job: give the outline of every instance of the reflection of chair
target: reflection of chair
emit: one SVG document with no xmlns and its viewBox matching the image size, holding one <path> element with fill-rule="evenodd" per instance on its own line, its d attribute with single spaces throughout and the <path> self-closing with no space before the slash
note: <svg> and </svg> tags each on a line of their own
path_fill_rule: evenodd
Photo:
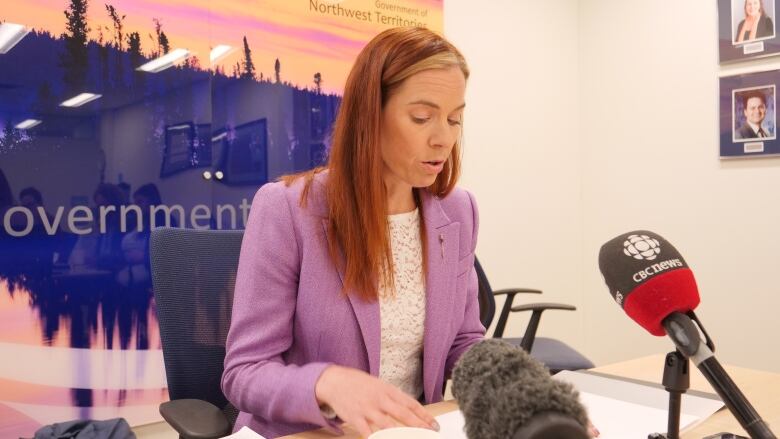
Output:
<svg viewBox="0 0 780 439">
<path fill-rule="evenodd" d="M 521 288 L 513 288 L 493 291 L 479 261 L 475 258 L 475 266 L 477 273 L 479 289 L 480 313 L 480 320 L 487 329 L 490 325 L 495 313 L 495 296 L 503 295 L 507 296 L 499 317 L 493 337 L 503 339 L 503 334 L 510 312 L 531 311 L 532 313 L 523 338 L 504 338 L 508 342 L 521 347 L 547 366 L 552 373 L 564 370 L 571 370 L 588 369 L 594 367 L 593 363 L 581 354 L 566 344 L 556 339 L 535 337 L 543 311 L 550 309 L 574 311 L 575 307 L 570 305 L 551 303 L 537 303 L 513 306 L 513 299 L 517 293 L 529 293 L 542 294 L 540 290 Z"/>
<path fill-rule="evenodd" d="M 238 412 L 224 397 L 220 385 L 225 354 L 225 342 L 229 328 L 234 285 L 243 231 L 200 230 L 168 228 L 159 228 L 151 232 L 151 267 L 170 401 L 160 405 L 160 411 L 165 420 L 184 438 L 199 438 L 220 437 L 229 434 Z"/>
</svg>

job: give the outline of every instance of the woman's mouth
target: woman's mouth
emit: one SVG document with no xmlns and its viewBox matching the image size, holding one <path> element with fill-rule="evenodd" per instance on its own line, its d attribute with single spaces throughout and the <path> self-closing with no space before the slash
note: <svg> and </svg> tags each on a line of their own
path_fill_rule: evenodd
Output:
<svg viewBox="0 0 780 439">
<path fill-rule="evenodd" d="M 437 174 L 443 170 L 444 160 L 438 161 L 425 161 L 421 163 L 426 173 L 433 174 Z"/>
</svg>

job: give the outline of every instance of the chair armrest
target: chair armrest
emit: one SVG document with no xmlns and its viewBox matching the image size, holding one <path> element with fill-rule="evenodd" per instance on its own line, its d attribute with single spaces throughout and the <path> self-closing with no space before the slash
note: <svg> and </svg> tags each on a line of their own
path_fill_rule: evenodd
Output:
<svg viewBox="0 0 780 439">
<path fill-rule="evenodd" d="M 163 403 L 159 407 L 160 413 L 167 423 L 185 439 L 210 439 L 219 438 L 230 434 L 231 428 L 227 419 L 219 408 L 208 402 L 196 399 L 180 399 Z"/>
<path fill-rule="evenodd" d="M 530 353 L 534 343 L 536 334 L 540 321 L 542 313 L 547 309 L 574 311 L 576 307 L 568 304 L 552 303 L 534 303 L 530 304 L 519 305 L 511 308 L 511 312 L 529 311 L 533 311 L 525 332 L 521 341 L 521 347 L 525 350 Z"/>
<path fill-rule="evenodd" d="M 506 324 L 515 295 L 519 293 L 523 293 L 542 294 L 542 291 L 537 289 L 521 288 L 507 288 L 509 289 L 504 289 L 493 291 L 493 296 L 506 295 L 507 296 L 499 316 L 493 336 L 495 338 L 501 338 L 505 329 Z"/>
<path fill-rule="evenodd" d="M 542 291 L 537 289 L 521 288 L 507 288 L 509 289 L 504 289 L 493 291 L 493 295 L 495 296 L 507 294 L 526 293 L 542 294 Z"/>
<path fill-rule="evenodd" d="M 532 311 L 540 310 L 543 311 L 549 309 L 575 311 L 577 307 L 570 305 L 566 304 L 554 303 L 533 303 L 529 304 L 519 305 L 511 308 L 511 312 Z"/>
</svg>

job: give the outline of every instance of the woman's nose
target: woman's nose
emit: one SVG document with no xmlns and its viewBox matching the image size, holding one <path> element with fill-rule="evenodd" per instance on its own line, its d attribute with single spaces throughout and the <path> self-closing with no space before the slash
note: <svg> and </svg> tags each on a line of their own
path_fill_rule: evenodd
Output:
<svg viewBox="0 0 780 439">
<path fill-rule="evenodd" d="M 430 145 L 436 147 L 449 147 L 453 145 L 455 141 L 455 136 L 453 132 L 454 131 L 446 120 L 442 123 L 438 124 L 430 140 Z"/>
</svg>

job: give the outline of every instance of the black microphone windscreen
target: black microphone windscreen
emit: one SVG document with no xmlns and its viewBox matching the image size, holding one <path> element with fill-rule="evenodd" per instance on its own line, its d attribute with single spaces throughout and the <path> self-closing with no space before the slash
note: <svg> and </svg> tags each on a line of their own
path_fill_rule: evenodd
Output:
<svg viewBox="0 0 780 439">
<path fill-rule="evenodd" d="M 499 340 L 485 340 L 475 345 L 460 358 L 453 372 L 453 393 L 464 416 L 466 432 L 469 438 L 490 439 L 509 438 L 536 415 L 548 412 L 557 412 L 572 418 L 585 428 L 588 424 L 586 411 L 579 401 L 578 394 L 570 384 L 552 379 L 544 366 L 520 348 Z"/>
<path fill-rule="evenodd" d="M 500 388 L 508 382 L 516 380 L 522 375 L 532 375 L 540 378 L 549 377 L 549 371 L 539 362 L 519 348 L 501 340 L 489 339 L 476 344 L 463 354 L 457 363 L 453 371 L 453 396 L 460 402 L 468 402 L 472 395 L 477 395 L 480 388 Z M 469 389 L 473 386 L 478 387 L 474 392 Z"/>
</svg>

